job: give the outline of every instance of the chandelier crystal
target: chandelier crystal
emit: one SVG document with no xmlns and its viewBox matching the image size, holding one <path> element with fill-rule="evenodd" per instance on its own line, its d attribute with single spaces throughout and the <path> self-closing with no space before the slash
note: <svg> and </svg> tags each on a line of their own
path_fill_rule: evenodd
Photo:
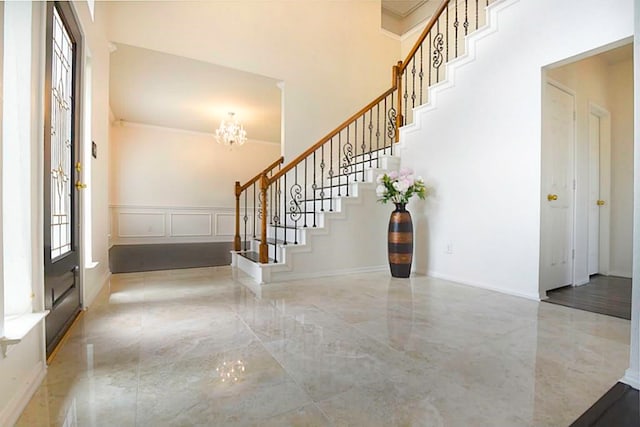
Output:
<svg viewBox="0 0 640 427">
<path fill-rule="evenodd" d="M 234 117 L 236 113 L 230 112 L 228 114 L 228 118 L 222 121 L 219 128 L 216 131 L 215 137 L 218 143 L 231 147 L 235 145 L 241 145 L 245 143 L 247 139 L 246 132 L 240 122 Z"/>
</svg>

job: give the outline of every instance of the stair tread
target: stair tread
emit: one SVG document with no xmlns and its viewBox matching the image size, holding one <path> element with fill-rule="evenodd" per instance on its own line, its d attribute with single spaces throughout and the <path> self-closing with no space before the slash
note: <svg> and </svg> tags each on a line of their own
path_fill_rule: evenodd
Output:
<svg viewBox="0 0 640 427">
<path fill-rule="evenodd" d="M 267 238 L 267 244 L 270 245 L 285 245 L 285 241 L 283 239 L 279 239 Z M 288 241 L 287 240 L 286 245 L 301 245 L 301 243 L 296 243 L 293 241 Z M 254 241 L 259 242 L 261 241 L 260 238 L 254 238 Z"/>
</svg>

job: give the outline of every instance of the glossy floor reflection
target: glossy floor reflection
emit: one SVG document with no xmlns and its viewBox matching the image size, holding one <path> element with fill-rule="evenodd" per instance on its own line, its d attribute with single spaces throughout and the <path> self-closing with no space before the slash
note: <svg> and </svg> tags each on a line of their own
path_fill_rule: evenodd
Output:
<svg viewBox="0 0 640 427">
<path fill-rule="evenodd" d="M 274 284 L 253 291 L 226 266 L 200 269 L 113 275 L 110 286 L 74 327 L 49 369 L 45 380 L 19 420 L 18 426 L 231 426 L 235 425 L 298 426 L 566 426 L 570 424 L 621 378 L 628 364 L 630 321 L 559 306 L 540 303 L 426 277 L 390 279 L 387 273 L 374 273 Z"/>
</svg>

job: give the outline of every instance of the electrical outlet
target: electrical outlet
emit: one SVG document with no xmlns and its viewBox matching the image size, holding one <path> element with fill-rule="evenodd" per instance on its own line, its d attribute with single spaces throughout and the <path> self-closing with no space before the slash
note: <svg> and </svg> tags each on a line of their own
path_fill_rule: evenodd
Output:
<svg viewBox="0 0 640 427">
<path fill-rule="evenodd" d="M 446 246 L 445 251 L 446 254 L 453 254 L 453 245 L 450 241 Z"/>
</svg>

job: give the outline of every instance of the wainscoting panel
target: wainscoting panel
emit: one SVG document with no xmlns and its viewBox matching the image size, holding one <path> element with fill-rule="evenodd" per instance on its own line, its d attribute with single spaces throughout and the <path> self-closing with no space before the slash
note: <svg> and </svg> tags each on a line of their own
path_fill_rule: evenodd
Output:
<svg viewBox="0 0 640 427">
<path fill-rule="evenodd" d="M 232 242 L 235 234 L 235 210 L 230 207 L 178 207 L 111 205 L 110 212 L 111 245 L 123 245 L 168 243 Z M 252 216 L 249 215 L 247 234 L 252 233 Z M 242 218 L 241 218 L 241 233 L 245 232 Z M 241 217 L 245 215 L 242 211 Z"/>
<path fill-rule="evenodd" d="M 160 237 L 166 235 L 165 218 L 164 213 L 146 212 L 120 212 L 118 216 L 118 237 L 123 238 L 137 238 Z"/>
<path fill-rule="evenodd" d="M 212 235 L 212 218 L 211 213 L 170 213 L 170 220 L 171 228 L 170 235 L 173 237 L 193 237 L 197 236 L 202 237 L 208 237 Z M 233 213 L 232 216 L 236 216 Z"/>
</svg>

